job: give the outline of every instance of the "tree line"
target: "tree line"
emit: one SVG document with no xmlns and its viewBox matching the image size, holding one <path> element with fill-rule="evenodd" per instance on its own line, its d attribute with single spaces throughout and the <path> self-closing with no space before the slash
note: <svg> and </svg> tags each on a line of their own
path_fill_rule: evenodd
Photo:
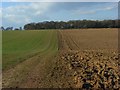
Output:
<svg viewBox="0 0 120 90">
<path fill-rule="evenodd" d="M 72 20 L 68 21 L 64 22 L 66 21 L 47 21 L 35 23 L 31 23 L 24 25 L 24 29 L 27 30 L 33 30 L 48 29 L 72 29 L 87 28 L 119 28 L 120 26 L 120 25 L 118 25 L 119 20 L 101 20 L 103 21 L 97 20 Z"/>
<path fill-rule="evenodd" d="M 13 30 L 22 30 L 22 27 L 16 28 L 10 27 L 6 27 L 6 28 L 2 26 L 1 25 L 0 30 L 4 31 Z"/>
</svg>

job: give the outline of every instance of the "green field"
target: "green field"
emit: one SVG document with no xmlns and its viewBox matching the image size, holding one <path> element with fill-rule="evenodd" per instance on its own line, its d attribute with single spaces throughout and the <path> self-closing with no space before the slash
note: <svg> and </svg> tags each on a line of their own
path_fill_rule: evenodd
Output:
<svg viewBox="0 0 120 90">
<path fill-rule="evenodd" d="M 33 31 L 35 30 L 31 31 L 3 31 L 2 34 L 2 61 L 3 65 L 2 69 L 4 70 L 9 68 L 12 67 L 13 67 L 17 64 L 26 60 L 27 59 L 36 55 L 39 54 L 43 55 L 43 54 L 47 56 L 46 53 L 48 53 L 48 52 L 52 54 L 52 53 L 56 53 L 58 48 L 57 41 L 57 34 L 56 34 L 57 32 L 53 30 L 43 30 L 35 31 L 37 30 Z"/>
</svg>

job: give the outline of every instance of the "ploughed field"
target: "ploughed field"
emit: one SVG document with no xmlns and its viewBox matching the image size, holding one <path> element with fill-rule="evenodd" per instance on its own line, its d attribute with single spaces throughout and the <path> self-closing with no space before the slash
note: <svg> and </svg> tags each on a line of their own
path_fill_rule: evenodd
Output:
<svg viewBox="0 0 120 90">
<path fill-rule="evenodd" d="M 10 87 L 37 88 L 35 87 L 42 88 L 71 88 L 69 87 L 76 88 L 98 88 L 102 89 L 107 88 L 113 88 L 117 89 L 120 88 L 119 83 L 120 85 L 120 78 L 119 67 L 120 63 L 118 61 L 119 59 L 118 54 L 118 30 L 116 29 L 83 29 L 77 30 L 73 29 L 75 30 L 54 30 L 32 31 L 21 31 L 7 32 L 3 32 L 3 87 Z"/>
<path fill-rule="evenodd" d="M 118 65 L 120 65 L 119 61 L 118 52 L 118 30 L 116 29 L 84 29 L 80 30 L 60 30 L 59 33 L 59 50 L 61 51 L 59 61 L 62 64 L 58 64 L 58 67 L 61 67 L 58 71 L 63 73 L 63 77 L 68 78 L 66 81 L 70 84 L 65 83 L 64 85 L 63 83 L 63 87 L 68 85 L 69 87 L 86 88 L 86 89 L 91 88 L 95 88 L 93 89 L 100 88 L 115 88 L 115 89 L 119 88 L 120 80 L 120 76 L 119 69 Z M 73 81 L 71 82 L 69 78 L 71 78 L 71 76 Z M 64 66 L 64 70 L 63 68 Z"/>
</svg>

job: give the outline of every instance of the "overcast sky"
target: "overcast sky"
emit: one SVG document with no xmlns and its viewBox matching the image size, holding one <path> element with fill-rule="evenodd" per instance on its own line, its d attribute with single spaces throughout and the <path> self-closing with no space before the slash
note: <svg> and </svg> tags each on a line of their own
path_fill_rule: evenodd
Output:
<svg viewBox="0 0 120 90">
<path fill-rule="evenodd" d="M 113 19 L 117 19 L 118 17 L 118 3 L 116 2 L 111 2 L 107 3 L 103 2 L 84 2 L 55 2 L 57 3 L 49 2 L 46 3 L 42 2 L 36 2 L 38 3 L 32 2 L 3 2 L 2 5 L 2 12 L 0 12 L 0 18 L 2 18 L 2 25 L 5 27 L 11 26 L 16 27 L 24 26 L 24 24 L 33 22 L 50 21 L 55 20 L 53 21 L 58 21 L 79 20 L 88 19 L 92 20 L 96 20 Z"/>
</svg>

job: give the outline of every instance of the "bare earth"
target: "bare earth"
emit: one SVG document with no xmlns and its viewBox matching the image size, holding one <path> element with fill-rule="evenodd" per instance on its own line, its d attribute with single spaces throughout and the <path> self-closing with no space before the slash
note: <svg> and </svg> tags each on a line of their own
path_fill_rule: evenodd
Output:
<svg viewBox="0 0 120 90">
<path fill-rule="evenodd" d="M 44 56 L 39 53 L 36 55 L 21 63 L 15 67 L 7 71 L 3 72 L 3 87 L 12 87 L 33 88 L 71 88 L 69 87 L 76 88 L 83 88 L 87 89 L 92 88 L 100 88 L 98 89 L 112 88 L 119 89 L 120 87 L 120 79 L 119 66 L 120 64 L 118 60 L 119 60 L 118 54 L 118 30 L 116 29 L 83 29 L 79 30 L 58 30 L 58 37 L 59 41 L 58 43 L 59 47 L 59 51 L 57 55 L 53 56 L 50 55 L 50 52 L 44 53 L 48 56 L 46 57 L 41 57 Z"/>
</svg>

